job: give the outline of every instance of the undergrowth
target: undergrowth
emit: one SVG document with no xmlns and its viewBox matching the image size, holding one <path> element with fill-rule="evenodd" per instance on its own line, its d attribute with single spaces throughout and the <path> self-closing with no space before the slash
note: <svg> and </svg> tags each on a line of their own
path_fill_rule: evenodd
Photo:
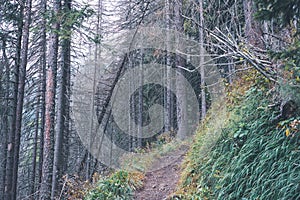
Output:
<svg viewBox="0 0 300 200">
<path fill-rule="evenodd" d="M 127 171 L 138 171 L 144 173 L 150 168 L 154 161 L 163 156 L 181 147 L 182 146 L 189 146 L 190 141 L 189 139 L 183 140 L 171 139 L 170 140 L 168 135 L 163 135 L 163 138 L 159 138 L 159 140 L 155 142 L 152 143 L 146 147 L 141 149 L 137 149 L 137 151 L 138 152 L 125 154 L 123 158 L 121 160 L 122 169 L 126 170 Z"/>
<path fill-rule="evenodd" d="M 134 198 L 134 192 L 142 187 L 145 173 L 150 167 L 153 162 L 157 159 L 169 153 L 183 145 L 187 145 L 190 141 L 169 140 L 169 136 L 165 134 L 165 135 L 156 142 L 145 148 L 141 149 L 137 149 L 135 153 L 129 153 L 124 156 L 121 163 L 122 170 L 114 172 L 111 176 L 102 178 L 94 185 L 91 188 L 88 192 L 85 192 L 85 200 L 128 200 Z"/>
<path fill-rule="evenodd" d="M 87 193 L 84 199 L 87 200 L 129 200 L 133 198 L 133 191 L 141 187 L 142 185 L 142 179 L 144 178 L 143 174 L 123 171 L 118 171 L 114 173 L 108 178 L 103 179 L 98 182 L 94 188 Z"/>
<path fill-rule="evenodd" d="M 264 89 L 256 87 L 252 87 L 245 95 L 241 104 L 237 106 L 232 110 L 227 112 L 225 108 L 219 110 L 214 116 L 209 118 L 205 125 L 199 131 L 185 162 L 184 171 L 181 178 L 178 191 L 173 195 L 173 199 L 243 199 L 300 199 L 300 148 L 299 143 L 300 131 L 300 118 L 294 118 L 286 119 L 278 124 L 273 123 L 273 119 L 278 113 L 278 108 L 270 107 L 271 102 L 269 102 L 267 93 Z M 210 135 L 218 136 L 214 143 L 211 142 Z M 227 114 L 228 120 L 224 118 Z"/>
</svg>

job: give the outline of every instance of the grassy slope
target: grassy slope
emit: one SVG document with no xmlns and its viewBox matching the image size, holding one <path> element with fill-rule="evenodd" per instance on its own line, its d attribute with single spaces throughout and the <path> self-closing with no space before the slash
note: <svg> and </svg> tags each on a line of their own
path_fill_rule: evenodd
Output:
<svg viewBox="0 0 300 200">
<path fill-rule="evenodd" d="M 208 116 L 200 127 L 185 161 L 181 180 L 173 199 L 245 199 L 300 199 L 300 164 L 299 160 L 300 156 L 299 142 L 300 130 L 300 118 L 292 119 L 281 122 L 280 126 L 271 123 L 275 116 L 278 115 L 278 108 L 272 109 L 268 107 L 269 103 L 265 90 L 252 87 L 246 94 L 243 99 L 242 103 L 229 110 L 227 109 L 223 99 L 218 103 L 214 104 Z M 182 143 L 175 142 L 159 145 L 144 155 L 135 159 L 125 159 L 132 161 L 124 164 L 125 171 L 118 171 L 109 178 L 99 181 L 97 185 L 86 197 L 86 199 L 132 199 L 133 190 L 139 187 L 143 178 L 142 172 L 148 168 L 151 164 L 151 160 L 155 160 L 159 156 L 176 148 Z M 291 122 L 299 122 L 298 127 L 292 127 Z M 138 172 L 125 172 L 134 170 Z"/>
<path fill-rule="evenodd" d="M 272 124 L 271 121 L 277 113 L 268 106 L 269 103 L 265 91 L 255 88 L 251 88 L 245 96 L 241 104 L 229 112 L 225 106 L 218 105 L 214 105 L 208 118 L 200 128 L 195 138 L 195 141 L 186 159 L 182 176 L 178 191 L 173 199 L 285 199 L 300 199 L 300 151 L 299 140 L 300 132 L 297 127 L 291 125 L 292 120 L 297 122 L 298 119 L 292 119 L 282 122 L 280 127 L 276 124 Z"/>
</svg>

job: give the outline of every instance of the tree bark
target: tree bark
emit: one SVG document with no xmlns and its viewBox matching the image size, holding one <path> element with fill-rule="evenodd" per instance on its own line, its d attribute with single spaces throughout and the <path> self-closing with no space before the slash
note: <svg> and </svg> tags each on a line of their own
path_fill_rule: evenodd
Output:
<svg viewBox="0 0 300 200">
<path fill-rule="evenodd" d="M 252 45 L 257 47 L 264 48 L 264 46 L 260 37 L 262 35 L 258 25 L 255 21 L 253 17 L 254 11 L 254 4 L 253 0 L 249 0 L 247 1 L 243 1 L 243 5 L 245 18 L 245 35 L 248 42 Z"/>
<path fill-rule="evenodd" d="M 22 48 L 21 53 L 21 62 L 19 74 L 18 91 L 17 103 L 16 118 L 15 140 L 14 151 L 14 165 L 13 172 L 12 199 L 17 199 L 18 172 L 19 160 L 20 142 L 22 122 L 23 112 L 24 95 L 25 91 L 24 92 L 25 86 L 26 70 L 28 53 L 29 37 L 29 31 L 31 20 L 31 4 L 32 4 L 31 0 L 27 0 L 25 10 L 26 10 L 24 27 L 23 28 Z"/>
<path fill-rule="evenodd" d="M 204 57 L 204 26 L 203 7 L 203 1 L 201 0 L 199 0 L 199 37 L 200 55 L 200 67 L 201 85 L 201 119 L 204 119 L 206 115 L 206 103 L 205 80 L 205 76 Z"/>
<path fill-rule="evenodd" d="M 46 61 L 47 47 L 46 25 L 46 20 L 44 17 L 41 22 L 41 41 L 40 70 L 40 74 L 42 87 L 41 96 L 41 119 L 40 134 L 39 138 L 40 142 L 39 147 L 39 171 L 38 176 L 39 190 L 42 180 L 42 174 L 43 160 L 44 140 L 45 122 L 45 118 L 46 106 L 45 108 L 46 100 L 46 96 L 45 98 L 46 92 L 46 71 L 47 65 Z M 45 13 L 47 11 L 46 6 L 47 8 L 47 0 L 41 0 L 41 13 Z"/>
<path fill-rule="evenodd" d="M 63 173 L 64 155 L 63 157 L 64 134 L 67 130 L 65 125 L 66 121 L 66 112 L 69 105 L 69 101 L 67 93 L 67 88 L 69 88 L 68 83 L 71 82 L 67 79 L 69 78 L 68 73 L 70 69 L 71 38 L 71 34 L 69 34 L 64 36 L 62 43 L 62 62 L 61 71 L 60 86 L 60 90 L 58 96 L 57 120 L 56 124 L 54 154 L 53 172 L 52 176 L 52 180 L 51 199 L 55 199 L 56 190 L 59 188 L 58 183 Z M 71 0 L 65 0 L 63 7 L 66 17 L 71 10 Z M 69 32 L 71 31 L 71 27 L 66 24 L 64 28 Z"/>
<path fill-rule="evenodd" d="M 184 70 L 181 68 L 177 68 L 176 84 L 177 110 L 177 118 L 178 130 L 177 135 L 178 139 L 184 139 L 187 135 L 187 103 L 186 94 L 185 77 L 183 76 Z M 183 33 L 183 29 L 182 8 L 182 0 L 179 0 L 175 2 L 175 23 L 176 31 L 179 33 Z M 184 61 L 177 53 L 176 55 L 176 66 L 179 66 L 184 67 Z M 180 43 L 179 40 L 178 35 L 176 39 L 177 48 L 179 48 Z"/>
<path fill-rule="evenodd" d="M 58 33 L 60 26 L 58 19 L 60 11 L 61 4 L 61 0 L 54 0 L 53 5 L 56 20 L 52 26 L 49 43 L 49 60 L 47 68 L 46 89 L 46 99 L 45 122 L 45 129 L 44 140 L 43 155 L 42 178 L 41 182 L 40 195 L 39 200 L 49 200 L 51 197 L 52 182 L 53 164 L 53 158 L 54 136 L 55 110 L 55 104 L 56 86 L 57 68 L 59 37 Z"/>
<path fill-rule="evenodd" d="M 39 110 L 40 102 L 40 97 L 39 95 L 37 102 L 37 107 L 35 113 L 36 111 L 35 118 L 36 116 L 35 123 L 34 140 L 33 154 L 32 157 L 32 173 L 30 179 L 30 184 L 29 182 L 30 188 L 30 194 L 32 195 L 32 199 L 34 199 L 35 188 L 36 168 L 37 164 L 36 159 L 37 159 L 38 143 L 39 124 L 40 118 L 40 108 Z"/>
<path fill-rule="evenodd" d="M 168 51 L 166 54 L 166 58 L 164 80 L 165 85 L 164 98 L 164 107 L 165 111 L 164 118 L 164 131 L 168 133 L 171 129 L 171 117 L 172 119 L 171 112 L 171 96 L 172 78 L 172 73 L 170 68 L 171 66 L 171 61 L 170 54 Z M 166 29 L 171 29 L 171 3 L 169 0 L 165 0 L 165 15 Z M 167 39 L 166 43 L 167 47 L 166 49 L 169 50 L 170 48 L 170 36 L 168 31 L 166 31 L 166 39 Z"/>
<path fill-rule="evenodd" d="M 139 78 L 139 84 L 140 88 L 138 94 L 138 107 L 137 112 L 138 114 L 137 119 L 138 117 L 137 123 L 138 121 L 137 127 L 138 125 L 137 132 L 137 147 L 142 147 L 142 143 L 143 127 L 143 105 L 144 103 L 143 98 L 143 94 L 144 76 L 143 71 L 140 71 Z M 143 56 L 144 52 L 145 51 L 141 50 L 141 58 L 140 63 L 141 61 L 140 67 L 143 67 Z"/>
<path fill-rule="evenodd" d="M 10 74 L 10 70 L 6 53 L 6 42 L 3 38 L 2 51 L 4 65 L 3 68 L 3 72 L 5 72 L 4 83 L 2 87 L 3 89 L 3 97 L 4 101 L 2 103 L 3 109 L 3 114 L 1 117 L 1 122 L 3 126 L 1 128 L 1 137 L 3 138 L 1 141 L 1 161 L 2 159 L 1 168 L 1 178 L 0 199 L 4 200 L 5 188 L 6 173 L 7 157 L 7 148 L 6 150 L 8 136 L 9 132 L 9 118 L 8 120 L 9 112 L 9 91 L 10 87 L 9 84 Z"/>
<path fill-rule="evenodd" d="M 6 174 L 5 195 L 4 195 L 6 200 L 12 200 L 14 195 L 13 192 L 13 180 L 14 160 L 15 138 L 16 126 L 16 122 L 17 104 L 19 75 L 21 54 L 22 33 L 23 27 L 23 9 L 24 11 L 23 5 L 20 5 L 20 9 L 19 13 L 20 17 L 18 23 L 17 43 L 16 50 L 15 64 L 14 75 L 13 95 L 12 100 L 12 115 L 11 120 L 12 120 L 9 137 L 8 136 L 7 151 L 7 159 Z"/>
</svg>

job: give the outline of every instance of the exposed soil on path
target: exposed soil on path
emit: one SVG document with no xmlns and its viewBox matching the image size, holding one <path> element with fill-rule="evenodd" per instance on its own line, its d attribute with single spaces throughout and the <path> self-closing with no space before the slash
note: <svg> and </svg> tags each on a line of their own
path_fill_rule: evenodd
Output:
<svg viewBox="0 0 300 200">
<path fill-rule="evenodd" d="M 188 149 L 188 146 L 181 146 L 181 147 L 161 157 L 155 161 L 150 170 L 146 173 L 144 182 L 144 186 L 138 191 L 136 191 L 134 199 L 139 200 L 162 200 L 167 198 L 171 194 L 175 191 L 178 181 L 180 177 L 181 168 L 181 164 Z"/>
</svg>

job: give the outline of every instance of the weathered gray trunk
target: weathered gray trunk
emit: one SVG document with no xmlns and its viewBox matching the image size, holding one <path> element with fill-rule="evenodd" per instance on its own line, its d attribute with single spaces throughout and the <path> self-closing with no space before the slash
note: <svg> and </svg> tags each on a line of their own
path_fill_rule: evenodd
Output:
<svg viewBox="0 0 300 200">
<path fill-rule="evenodd" d="M 259 27 L 253 16 L 255 12 L 254 8 L 254 4 L 253 0 L 249 0 L 247 1 L 243 1 L 243 5 L 245 20 L 245 35 L 247 40 L 251 45 L 263 48 L 263 46 L 261 38 L 261 32 Z"/>
<path fill-rule="evenodd" d="M 186 93 L 185 78 L 183 75 L 184 72 L 182 68 L 177 68 L 176 85 L 177 108 L 177 120 L 178 128 L 177 137 L 180 139 L 184 139 L 187 135 L 187 104 Z M 175 12 L 175 27 L 177 32 L 179 33 L 183 33 L 183 29 L 182 8 L 182 2 L 183 1 L 179 0 L 175 2 L 175 8 L 174 6 Z M 176 57 L 176 66 L 184 67 L 184 61 L 178 54 Z M 177 37 L 176 40 L 177 48 L 179 48 L 180 42 L 179 43 L 180 38 Z"/>
<path fill-rule="evenodd" d="M 171 129 L 171 117 L 172 119 L 171 112 L 171 90 L 170 90 L 172 87 L 172 72 L 170 68 L 171 66 L 171 61 L 170 54 L 168 53 L 165 55 L 167 56 L 165 65 L 164 84 L 165 82 L 164 101 L 164 113 L 165 111 L 164 118 L 164 124 L 165 132 L 169 132 Z M 169 0 L 165 0 L 165 19 L 166 27 L 167 29 L 171 29 L 171 4 Z M 168 31 L 166 31 L 166 47 L 167 45 L 166 49 L 170 50 L 170 36 Z"/>
<path fill-rule="evenodd" d="M 200 67 L 201 85 L 201 119 L 204 119 L 206 115 L 206 103 L 205 80 L 205 76 L 204 57 L 204 52 L 205 54 L 204 47 L 204 26 L 203 7 L 203 1 L 201 0 L 199 0 L 199 36 L 200 54 Z"/>
<path fill-rule="evenodd" d="M 144 104 L 143 98 L 143 94 L 144 76 L 143 71 L 140 70 L 139 77 L 139 84 L 140 88 L 138 94 L 138 104 L 137 109 L 138 117 L 137 115 L 138 120 L 137 139 L 137 147 L 141 147 L 142 145 L 143 126 L 143 102 Z M 141 57 L 140 63 L 140 67 L 143 67 L 143 57 Z M 141 55 L 143 55 L 143 50 L 141 50 Z"/>
</svg>

